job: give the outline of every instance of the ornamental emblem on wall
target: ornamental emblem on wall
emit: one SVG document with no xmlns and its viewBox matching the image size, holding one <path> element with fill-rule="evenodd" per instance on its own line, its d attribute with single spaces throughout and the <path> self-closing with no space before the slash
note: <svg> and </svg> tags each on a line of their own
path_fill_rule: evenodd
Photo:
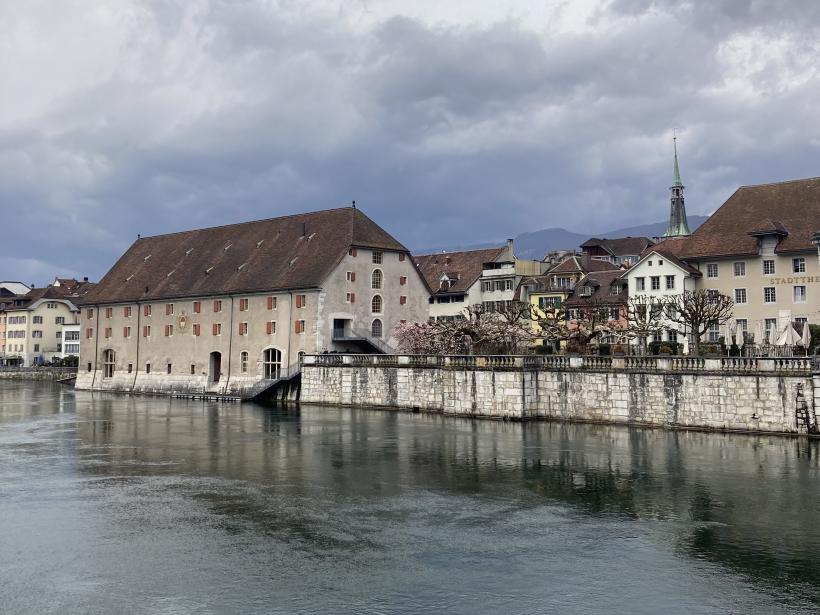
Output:
<svg viewBox="0 0 820 615">
<path fill-rule="evenodd" d="M 188 314 L 184 311 L 179 314 L 178 319 L 178 327 L 180 331 L 184 331 L 187 327 L 189 320 Z"/>
</svg>

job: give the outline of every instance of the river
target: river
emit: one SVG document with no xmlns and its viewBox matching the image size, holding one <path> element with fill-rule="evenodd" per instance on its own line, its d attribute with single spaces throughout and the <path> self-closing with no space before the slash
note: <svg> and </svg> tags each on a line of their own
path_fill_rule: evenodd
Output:
<svg viewBox="0 0 820 615">
<path fill-rule="evenodd" d="M 805 439 L 658 430 L 594 425 L 476 421 L 431 415 L 323 407 L 269 407 L 78 392 L 51 383 L 0 382 L 0 610 L 3 614 L 430 613 L 814 613 L 820 609 L 820 442 Z"/>
</svg>

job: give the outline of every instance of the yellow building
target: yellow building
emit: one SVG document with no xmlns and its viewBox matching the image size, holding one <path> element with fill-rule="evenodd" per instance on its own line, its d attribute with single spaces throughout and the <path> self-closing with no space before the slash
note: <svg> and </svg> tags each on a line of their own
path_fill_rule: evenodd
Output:
<svg viewBox="0 0 820 615">
<path fill-rule="evenodd" d="M 520 286 L 520 299 L 531 304 L 534 315 L 543 317 L 547 309 L 553 306 L 560 307 L 563 303 L 573 292 L 577 284 L 587 273 L 602 271 L 615 271 L 620 268 L 607 261 L 594 258 L 586 254 L 569 256 L 550 270 L 546 274 L 528 277 L 523 279 Z M 534 319 L 531 324 L 533 332 L 537 336 L 541 334 L 541 329 Z M 540 338 L 535 341 L 535 345 L 543 345 L 544 340 Z"/>
</svg>

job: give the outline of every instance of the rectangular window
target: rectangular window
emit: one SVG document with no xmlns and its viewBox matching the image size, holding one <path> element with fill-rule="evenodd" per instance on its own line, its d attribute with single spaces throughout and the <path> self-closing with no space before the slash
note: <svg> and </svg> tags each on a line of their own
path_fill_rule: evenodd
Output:
<svg viewBox="0 0 820 615">
<path fill-rule="evenodd" d="M 746 273 L 746 262 L 735 262 L 733 266 L 734 272 L 734 277 L 745 277 Z"/>
<path fill-rule="evenodd" d="M 636 291 L 644 291 L 645 289 L 645 278 L 643 277 L 636 277 L 635 280 L 636 287 Z"/>
<path fill-rule="evenodd" d="M 302 294 L 297 294 L 295 298 L 296 304 L 296 308 L 299 309 L 304 308 L 306 305 L 306 295 Z"/>
<path fill-rule="evenodd" d="M 805 273 L 806 270 L 805 265 L 805 258 L 801 257 L 797 257 L 792 259 L 793 273 Z"/>
<path fill-rule="evenodd" d="M 764 303 L 776 303 L 776 291 L 775 287 L 764 287 Z"/>
<path fill-rule="evenodd" d="M 296 334 L 303 334 L 305 330 L 305 320 L 296 320 L 294 324 L 294 330 Z"/>
<path fill-rule="evenodd" d="M 665 284 L 666 290 L 674 290 L 675 288 L 675 276 L 673 275 L 669 275 L 665 276 Z"/>
<path fill-rule="evenodd" d="M 399 253 L 399 260 L 400 262 L 404 262 L 406 257 L 407 256 L 403 253 Z"/>
<path fill-rule="evenodd" d="M 42 338 L 43 336 L 43 332 L 40 330 L 35 330 L 33 331 L 32 332 L 32 338 Z"/>
<path fill-rule="evenodd" d="M 152 306 L 149 304 L 145 304 L 143 307 L 143 315 L 147 317 L 151 316 L 152 312 Z"/>
<path fill-rule="evenodd" d="M 355 282 L 356 276 L 355 277 L 355 272 L 351 271 L 347 271 L 346 274 L 346 280 L 349 282 Z"/>
<path fill-rule="evenodd" d="M 651 290 L 659 290 L 660 288 L 660 276 L 653 276 L 649 279 L 651 279 Z"/>
<path fill-rule="evenodd" d="M 381 264 L 382 262 L 383 257 L 383 253 L 380 251 L 374 251 L 372 254 L 372 263 L 375 264 Z"/>
<path fill-rule="evenodd" d="M 737 319 L 736 322 L 738 331 L 742 333 L 746 333 L 748 330 L 748 323 L 747 319 Z"/>
<path fill-rule="evenodd" d="M 718 278 L 718 263 L 710 263 L 706 265 L 707 269 L 707 278 Z"/>
<path fill-rule="evenodd" d="M 352 246 L 349 250 L 349 255 L 352 257 L 356 257 L 357 255 L 357 248 L 353 247 Z"/>
<path fill-rule="evenodd" d="M 166 315 L 173 315 L 174 313 L 174 304 L 172 303 L 168 303 L 170 304 L 166 304 L 166 309 L 165 311 Z"/>
<path fill-rule="evenodd" d="M 806 286 L 803 285 L 793 286 L 793 295 L 795 303 L 805 303 L 807 299 L 807 293 Z"/>
<path fill-rule="evenodd" d="M 735 303 L 746 303 L 746 288 L 735 288 Z"/>
<path fill-rule="evenodd" d="M 86 312 L 87 316 L 88 319 L 92 319 L 94 314 L 94 312 L 93 308 L 89 308 Z"/>
<path fill-rule="evenodd" d="M 718 323 L 714 323 L 709 327 L 708 336 L 708 342 L 718 342 L 720 337 L 720 327 Z"/>
<path fill-rule="evenodd" d="M 105 317 L 106 319 L 110 319 L 112 317 L 113 313 L 113 308 L 109 307 L 106 307 L 105 310 Z"/>
<path fill-rule="evenodd" d="M 214 313 L 218 313 L 221 312 L 222 308 L 222 301 L 220 300 L 214 300 L 213 305 L 213 309 Z"/>
<path fill-rule="evenodd" d="M 194 301 L 193 304 L 193 313 L 197 314 L 201 313 L 201 302 L 199 301 Z"/>
<path fill-rule="evenodd" d="M 124 306 L 123 309 L 123 316 L 127 318 L 130 318 L 132 314 L 132 307 L 130 306 Z"/>
<path fill-rule="evenodd" d="M 269 296 L 267 298 L 267 309 L 270 310 L 275 310 L 277 307 L 277 297 Z"/>
<path fill-rule="evenodd" d="M 104 329 L 104 336 L 106 339 L 110 338 L 112 333 L 112 329 L 109 327 L 108 327 Z"/>
<path fill-rule="evenodd" d="M 766 342 L 770 342 L 774 341 L 774 333 L 777 328 L 777 318 L 766 318 L 764 321 L 764 339 Z"/>
<path fill-rule="evenodd" d="M 43 317 L 41 316 L 33 316 L 32 320 L 32 324 L 42 324 L 43 322 Z"/>
<path fill-rule="evenodd" d="M 400 277 L 399 281 L 401 286 L 402 286 L 406 285 L 407 281 L 407 277 L 405 276 L 400 276 Z"/>
<path fill-rule="evenodd" d="M 131 334 L 131 327 L 124 327 L 123 330 L 123 337 L 125 338 L 129 338 Z"/>
<path fill-rule="evenodd" d="M 775 275 L 775 260 L 763 260 L 763 275 Z"/>
<path fill-rule="evenodd" d="M 240 298 L 239 303 L 239 310 L 242 311 L 247 311 L 249 306 L 249 299 L 247 298 Z"/>
<path fill-rule="evenodd" d="M 166 324 L 165 327 L 165 336 L 168 337 L 173 336 L 173 325 L 171 324 Z"/>
<path fill-rule="evenodd" d="M 65 317 L 59 316 L 57 317 L 55 317 L 55 324 L 60 325 L 65 324 Z"/>
<path fill-rule="evenodd" d="M 506 280 L 505 283 L 505 290 L 509 291 L 512 290 L 513 286 L 513 281 L 511 280 Z"/>
<path fill-rule="evenodd" d="M 200 336 L 201 332 L 201 325 L 198 323 L 194 323 L 192 329 L 194 337 L 195 336 Z"/>
<path fill-rule="evenodd" d="M 276 333 L 276 321 L 268 321 L 266 324 L 266 332 L 268 335 L 272 335 Z"/>
<path fill-rule="evenodd" d="M 673 329 L 669 329 L 667 332 L 667 338 L 669 342 L 673 343 L 677 343 L 678 337 L 678 335 L 677 330 Z"/>
<path fill-rule="evenodd" d="M 355 293 L 351 293 L 350 292 L 346 293 L 346 302 L 349 303 L 354 303 L 355 301 Z"/>
<path fill-rule="evenodd" d="M 407 299 L 407 297 L 402 295 L 399 299 L 400 299 L 399 303 L 401 304 L 399 305 L 406 305 Z"/>
<path fill-rule="evenodd" d="M 239 335 L 247 335 L 248 329 L 248 321 L 244 321 L 239 323 Z"/>
<path fill-rule="evenodd" d="M 143 328 L 143 337 L 150 337 L 151 333 L 151 326 L 149 325 L 144 325 Z"/>
<path fill-rule="evenodd" d="M 172 365 L 173 364 L 169 363 L 167 365 L 167 374 L 171 374 L 172 370 Z"/>
<path fill-rule="evenodd" d="M 191 375 L 195 375 L 196 368 L 195 364 L 191 364 L 190 367 L 190 371 Z"/>
<path fill-rule="evenodd" d="M 133 365 L 132 363 L 128 363 L 127 368 L 127 373 L 132 373 L 133 369 Z"/>
<path fill-rule="evenodd" d="M 611 308 L 609 314 L 609 320 L 618 320 L 619 318 L 619 308 Z"/>
<path fill-rule="evenodd" d="M 221 335 L 221 323 L 214 323 L 212 327 L 212 332 L 214 336 L 218 336 Z"/>
<path fill-rule="evenodd" d="M 151 370 L 151 365 L 150 363 L 146 363 L 145 366 L 145 372 L 146 374 L 150 374 Z"/>
</svg>

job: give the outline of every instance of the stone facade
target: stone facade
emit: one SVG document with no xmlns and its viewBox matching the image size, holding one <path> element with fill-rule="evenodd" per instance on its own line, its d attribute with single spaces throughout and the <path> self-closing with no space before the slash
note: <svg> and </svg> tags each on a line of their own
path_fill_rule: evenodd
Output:
<svg viewBox="0 0 820 615">
<path fill-rule="evenodd" d="M 720 359 L 689 359 L 673 365 L 671 359 L 640 358 L 641 364 L 631 367 L 594 357 L 595 364 L 584 365 L 584 359 L 560 357 L 562 364 L 524 366 L 524 357 L 495 358 L 508 365 L 481 365 L 482 357 L 467 357 L 474 365 L 431 364 L 444 357 L 429 357 L 429 364 L 421 364 L 428 357 L 383 357 L 379 359 L 348 357 L 306 357 L 302 375 L 301 402 L 414 409 L 464 416 L 504 419 L 546 419 L 576 421 L 595 421 L 709 429 L 797 433 L 807 429 L 798 419 L 798 395 L 805 401 L 814 426 L 815 388 L 820 389 L 820 377 L 813 377 L 807 360 L 787 362 Z"/>
</svg>

